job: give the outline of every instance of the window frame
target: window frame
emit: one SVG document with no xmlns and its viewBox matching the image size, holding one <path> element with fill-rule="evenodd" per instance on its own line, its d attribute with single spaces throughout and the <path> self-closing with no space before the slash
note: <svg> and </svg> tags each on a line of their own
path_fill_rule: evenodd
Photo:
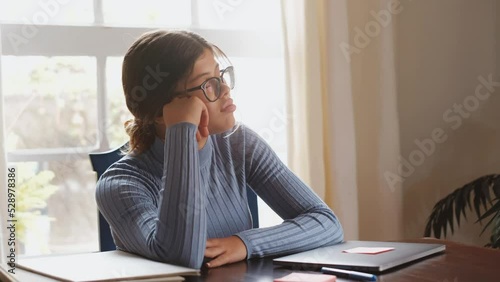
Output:
<svg viewBox="0 0 500 282">
<path fill-rule="evenodd" d="M 79 160 L 88 158 L 89 152 L 106 151 L 110 149 L 108 138 L 106 134 L 107 122 L 106 61 L 108 57 L 117 57 L 123 56 L 135 38 L 146 32 L 167 27 L 130 27 L 105 25 L 103 17 L 102 4 L 101 0 L 94 0 L 94 23 L 87 25 L 37 25 L 37 34 L 29 40 L 29 43 L 15 47 L 11 45 L 9 37 L 13 34 L 20 35 L 27 24 L 11 23 L 0 23 L 0 67 L 2 63 L 2 56 L 90 56 L 96 58 L 97 91 L 97 143 L 90 147 L 49 148 L 27 149 L 7 151 L 7 162 L 35 162 L 42 163 L 47 161 L 66 160 Z M 191 0 L 191 26 L 185 28 L 197 33 L 215 43 L 230 57 L 280 58 L 284 55 L 280 44 L 276 44 L 276 38 L 280 38 L 279 31 L 206 29 L 200 28 L 197 13 L 197 0 Z M 0 98 L 3 102 L 3 88 L 0 80 Z M 124 35 L 130 38 L 130 42 L 125 42 Z M 99 42 L 100 46 L 96 48 L 93 42 Z M 61 41 L 62 36 L 65 40 Z"/>
</svg>

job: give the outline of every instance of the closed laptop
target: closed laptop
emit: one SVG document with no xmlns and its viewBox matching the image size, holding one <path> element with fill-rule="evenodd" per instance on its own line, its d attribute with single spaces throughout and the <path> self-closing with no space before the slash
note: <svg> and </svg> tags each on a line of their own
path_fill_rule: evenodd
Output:
<svg viewBox="0 0 500 282">
<path fill-rule="evenodd" d="M 319 268 L 324 266 L 376 273 L 385 271 L 395 267 L 427 257 L 445 251 L 445 245 L 441 244 L 415 243 L 387 242 L 367 241 L 348 241 L 332 246 L 324 247 L 279 258 L 273 260 L 274 264 L 297 268 L 306 269 Z"/>
</svg>

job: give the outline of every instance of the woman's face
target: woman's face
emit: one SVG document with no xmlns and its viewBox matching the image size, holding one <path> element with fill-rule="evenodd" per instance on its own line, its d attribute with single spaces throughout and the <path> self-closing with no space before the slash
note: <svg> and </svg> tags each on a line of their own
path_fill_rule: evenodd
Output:
<svg viewBox="0 0 500 282">
<path fill-rule="evenodd" d="M 209 102 L 204 95 L 201 89 L 190 92 L 190 94 L 197 97 L 203 101 L 208 109 L 209 117 L 209 123 L 208 127 L 210 135 L 224 132 L 232 128 L 235 124 L 235 119 L 233 113 L 236 108 L 230 95 L 230 87 L 221 82 L 220 98 L 214 102 Z M 220 77 L 220 70 L 219 65 L 215 59 L 212 51 L 206 48 L 204 52 L 195 63 L 191 75 L 186 79 L 186 84 L 182 83 L 182 89 L 188 89 L 199 86 L 208 79 L 214 77 Z"/>
</svg>

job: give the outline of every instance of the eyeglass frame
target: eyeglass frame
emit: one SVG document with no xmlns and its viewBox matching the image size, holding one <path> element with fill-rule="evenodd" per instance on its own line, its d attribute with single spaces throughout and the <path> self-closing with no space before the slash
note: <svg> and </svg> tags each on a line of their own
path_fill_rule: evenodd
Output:
<svg viewBox="0 0 500 282">
<path fill-rule="evenodd" d="M 211 77 L 207 79 L 201 84 L 198 86 L 187 89 L 183 92 L 189 93 L 198 90 L 202 90 L 203 93 L 206 99 L 210 102 L 214 102 L 218 100 L 220 98 L 222 89 L 220 86 L 223 83 L 227 85 L 230 89 L 234 89 L 234 82 L 232 86 L 227 84 L 226 83 L 223 78 L 223 76 L 226 72 L 228 69 L 232 69 L 233 73 L 233 82 L 234 80 L 234 68 L 233 66 L 229 66 L 224 69 L 219 71 L 221 72 L 219 77 Z M 205 86 L 209 81 L 210 80 L 215 78 L 219 83 L 219 93 L 215 100 L 211 100 L 206 93 L 204 88 Z"/>
</svg>

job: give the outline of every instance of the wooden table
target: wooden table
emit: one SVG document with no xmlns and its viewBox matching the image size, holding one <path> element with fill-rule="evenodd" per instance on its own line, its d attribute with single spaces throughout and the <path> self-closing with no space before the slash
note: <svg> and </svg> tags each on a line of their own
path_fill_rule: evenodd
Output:
<svg viewBox="0 0 500 282">
<path fill-rule="evenodd" d="M 385 273 L 378 276 L 378 281 L 387 282 L 395 281 L 400 282 L 418 281 L 431 282 L 496 282 L 500 281 L 500 250 L 491 249 L 460 244 L 449 241 L 433 239 L 417 239 L 413 240 L 404 240 L 404 242 L 431 243 L 439 243 L 447 245 L 445 253 L 441 254 L 406 265 Z M 244 261 L 209 270 L 202 270 L 201 277 L 186 277 L 186 282 L 205 281 L 213 282 L 236 281 L 251 281 L 266 282 L 286 275 L 294 271 L 273 264 L 271 258 Z M 14 276 L 21 282 L 37 281 L 42 282 L 50 282 L 55 280 L 43 277 L 18 269 L 19 273 Z M 337 281 L 353 281 L 338 278 Z"/>
<path fill-rule="evenodd" d="M 439 282 L 496 282 L 500 281 L 500 250 L 466 245 L 449 241 L 434 239 L 426 239 L 404 240 L 404 242 L 427 243 L 440 243 L 446 245 L 446 250 L 444 254 L 439 254 L 384 273 L 377 276 L 377 281 L 388 282 L 430 281 Z M 279 266 L 273 265 L 271 258 L 257 260 L 251 260 L 224 266 L 208 271 L 203 271 L 201 277 L 188 277 L 185 281 L 208 281 L 212 282 L 227 281 L 257 281 L 262 282 L 269 281 L 287 275 L 293 271 Z M 337 281 L 354 281 L 338 278 Z"/>
</svg>

